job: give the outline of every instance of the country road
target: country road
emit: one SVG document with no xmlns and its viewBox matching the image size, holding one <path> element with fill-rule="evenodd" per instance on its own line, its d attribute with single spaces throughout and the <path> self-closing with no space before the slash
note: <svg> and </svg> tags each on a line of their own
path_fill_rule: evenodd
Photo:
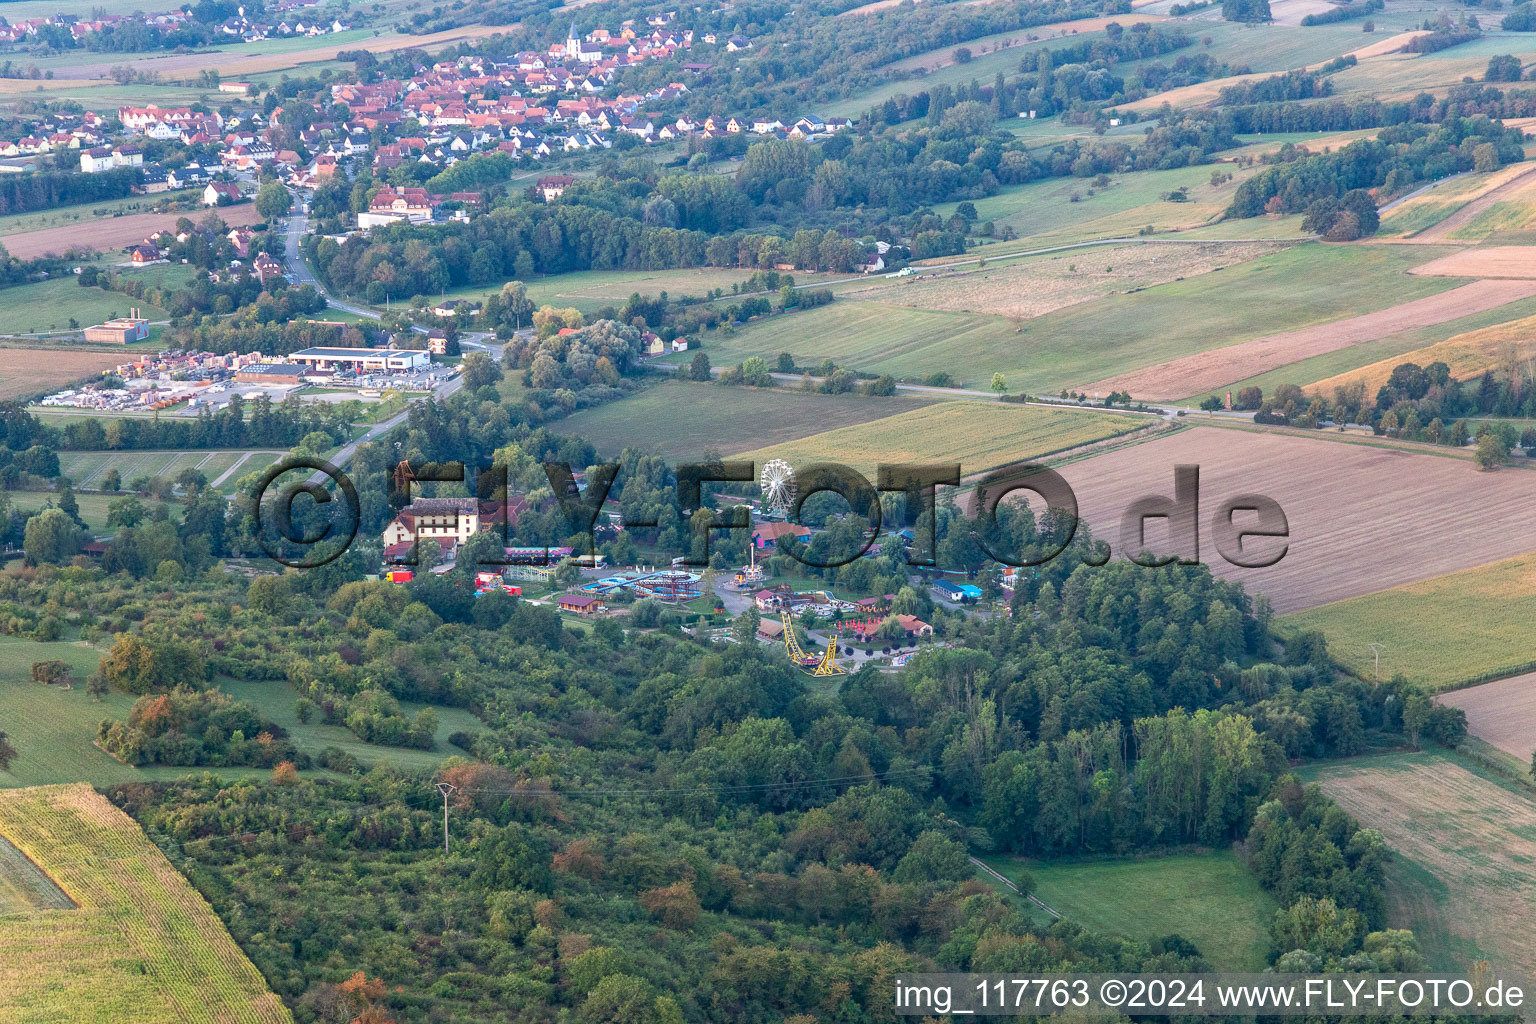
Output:
<svg viewBox="0 0 1536 1024">
<path fill-rule="evenodd" d="M 307 217 L 300 212 L 288 217 L 285 248 L 288 276 L 295 285 L 311 285 L 325 299 L 330 307 L 374 320 L 383 319 L 376 311 L 337 299 L 329 294 L 302 254 L 301 241 L 307 231 Z M 345 467 L 361 444 L 388 433 L 407 419 L 412 403 L 451 396 L 463 387 L 463 376 L 457 376 L 430 393 L 412 398 L 405 409 L 372 427 L 362 436 L 339 449 L 331 461 L 338 468 Z M 484 352 L 499 361 L 503 347 L 489 332 L 477 332 L 461 337 L 460 347 Z M 415 324 L 414 331 L 425 334 L 427 329 Z"/>
</svg>

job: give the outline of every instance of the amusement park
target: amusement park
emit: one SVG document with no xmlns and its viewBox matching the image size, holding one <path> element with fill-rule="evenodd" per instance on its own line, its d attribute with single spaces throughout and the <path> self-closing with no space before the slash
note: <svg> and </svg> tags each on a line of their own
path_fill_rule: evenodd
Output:
<svg viewBox="0 0 1536 1024">
<path fill-rule="evenodd" d="M 745 566 L 723 572 L 689 566 L 680 557 L 669 564 L 607 566 L 601 553 L 578 555 L 569 547 L 504 547 L 505 559 L 496 569 L 473 574 L 474 597 L 498 593 L 552 606 L 571 622 L 628 616 L 628 607 L 639 600 L 665 606 L 668 619 L 688 629 L 705 629 L 714 642 L 756 642 L 781 648 L 788 661 L 809 677 L 835 677 L 868 662 L 896 668 L 933 637 L 933 627 L 910 613 L 927 606 L 897 602 L 894 594 L 840 598 L 827 586 L 804 580 L 797 589 L 795 576 L 772 580 L 779 570 L 763 563 L 787 537 L 806 543 L 815 533 L 797 521 L 800 497 L 794 470 L 782 459 L 772 459 L 762 466 Z M 428 570 L 439 575 L 453 567 L 460 543 L 484 531 L 483 508 L 472 499 L 416 499 L 385 532 L 385 581 L 411 584 L 417 571 L 401 564 L 420 541 L 438 546 L 442 560 Z M 980 596 L 979 588 L 934 582 L 934 597 L 947 604 L 961 604 Z M 721 627 L 721 616 L 738 617 L 749 612 L 756 631 L 747 634 Z M 657 622 L 654 609 L 646 621 Z"/>
</svg>

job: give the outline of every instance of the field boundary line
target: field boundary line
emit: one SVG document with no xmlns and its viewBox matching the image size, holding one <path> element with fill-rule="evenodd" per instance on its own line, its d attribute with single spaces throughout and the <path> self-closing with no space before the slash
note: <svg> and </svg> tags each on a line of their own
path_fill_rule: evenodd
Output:
<svg viewBox="0 0 1536 1024">
<path fill-rule="evenodd" d="M 1057 920 L 1063 919 L 1063 915 L 1032 894 L 1021 893 L 1016 884 L 975 857 L 967 855 L 970 863 L 1001 883 L 1016 895 L 1021 895 Z"/>
<path fill-rule="evenodd" d="M 1194 421 L 1189 426 L 1212 426 L 1244 432 L 1316 439 L 1387 450 L 1467 461 L 1473 460 L 1471 449 L 1457 449 L 1429 443 L 1366 436 L 1323 429 L 1312 430 L 1293 427 L 1274 427 L 1226 418 L 1213 418 Z M 1528 458 L 1512 458 L 1499 468 L 1520 471 L 1536 471 L 1536 460 Z"/>
</svg>

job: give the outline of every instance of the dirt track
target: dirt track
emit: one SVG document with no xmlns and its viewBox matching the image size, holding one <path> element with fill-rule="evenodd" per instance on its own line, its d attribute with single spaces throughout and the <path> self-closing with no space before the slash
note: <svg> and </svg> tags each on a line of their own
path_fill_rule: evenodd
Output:
<svg viewBox="0 0 1536 1024">
<path fill-rule="evenodd" d="M 1536 748 L 1536 673 L 1530 673 L 1443 694 L 1436 699 L 1441 703 L 1460 708 L 1466 712 L 1469 733 L 1524 761 L 1529 759 Z"/>
<path fill-rule="evenodd" d="M 1279 613 L 1299 610 L 1490 562 L 1536 549 L 1536 538 L 1529 530 L 1529 508 L 1536 495 L 1536 472 L 1510 468 L 1482 474 L 1470 460 L 1324 438 L 1215 427 L 1199 427 L 1109 452 L 1059 469 L 1073 488 L 1082 517 L 1117 556 L 1121 553 L 1120 523 L 1125 510 L 1142 495 L 1173 495 L 1175 465 L 1192 464 L 1200 467 L 1199 514 L 1201 557 L 1216 575 L 1243 582 L 1250 591 L 1267 595 Z M 1246 570 L 1231 565 L 1218 554 L 1210 520 L 1223 500 L 1245 493 L 1265 494 L 1281 504 L 1290 526 L 1289 550 L 1276 566 Z M 1166 529 L 1155 519 L 1146 526 L 1149 546 L 1166 549 Z"/>
<path fill-rule="evenodd" d="M 186 216 L 196 222 L 206 214 L 206 209 L 191 213 L 149 213 L 107 218 L 3 236 L 0 240 L 13 257 L 28 259 L 51 253 L 61 254 L 71 248 L 86 248 L 101 251 L 124 247 L 141 242 L 158 229 L 172 228 L 179 217 Z M 231 227 L 258 223 L 261 219 L 252 202 L 216 209 L 219 216 Z"/>
<path fill-rule="evenodd" d="M 1139 399 L 1175 400 L 1209 391 L 1303 359 L 1337 350 L 1416 327 L 1438 324 L 1536 295 L 1536 280 L 1482 280 L 1372 313 L 1261 338 L 1181 358 L 1085 385 L 1081 389 L 1092 392 L 1126 391 Z M 1464 269 L 1455 276 L 1472 276 L 1477 272 Z M 1468 255 L 1459 253 L 1437 263 Z"/>
<path fill-rule="evenodd" d="M 1414 241 L 1425 242 L 1446 240 L 1449 234 L 1463 227 L 1496 203 L 1531 184 L 1536 173 L 1536 165 L 1516 175 L 1494 188 L 1476 197 L 1446 218 L 1413 236 Z"/>
</svg>

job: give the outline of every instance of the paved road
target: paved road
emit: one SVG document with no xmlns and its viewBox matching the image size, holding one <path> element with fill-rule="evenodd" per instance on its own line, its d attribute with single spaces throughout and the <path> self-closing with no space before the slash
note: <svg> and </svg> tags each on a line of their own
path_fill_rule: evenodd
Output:
<svg viewBox="0 0 1536 1024">
<path fill-rule="evenodd" d="M 302 254 L 300 244 L 307 231 L 307 216 L 293 213 L 288 220 L 286 238 L 286 259 L 290 279 L 297 285 L 309 284 L 327 300 L 330 307 L 374 320 L 383 319 L 377 311 L 341 300 L 329 294 L 311 268 L 307 259 Z M 465 332 L 460 339 L 461 348 L 486 352 L 499 360 L 503 348 L 491 332 Z M 426 333 L 428 328 L 414 324 L 414 331 Z"/>
<path fill-rule="evenodd" d="M 307 216 L 295 214 L 288 218 L 286 238 L 287 274 L 296 285 L 309 284 L 326 299 L 330 307 L 375 320 L 382 319 L 377 312 L 339 300 L 330 295 L 309 266 L 300 249 L 300 243 L 307 230 Z M 331 462 L 339 468 L 347 464 L 361 444 L 386 434 L 405 421 L 409 414 L 409 404 L 452 395 L 464 386 L 463 376 L 456 376 L 432 392 L 410 399 L 406 409 L 373 426 L 361 437 L 338 450 Z M 461 347 L 485 352 L 499 361 L 503 347 L 489 332 L 473 332 L 461 337 Z M 427 329 L 417 325 L 414 330 L 425 333 Z M 317 474 L 315 481 L 323 477 Z"/>
<path fill-rule="evenodd" d="M 309 266 L 300 249 L 300 242 L 307 232 L 307 216 L 296 212 L 288 217 L 286 240 L 286 259 L 289 278 L 297 285 L 309 284 L 326 299 L 331 307 L 375 320 L 381 319 L 380 315 L 374 311 L 341 301 L 329 295 Z"/>
</svg>

